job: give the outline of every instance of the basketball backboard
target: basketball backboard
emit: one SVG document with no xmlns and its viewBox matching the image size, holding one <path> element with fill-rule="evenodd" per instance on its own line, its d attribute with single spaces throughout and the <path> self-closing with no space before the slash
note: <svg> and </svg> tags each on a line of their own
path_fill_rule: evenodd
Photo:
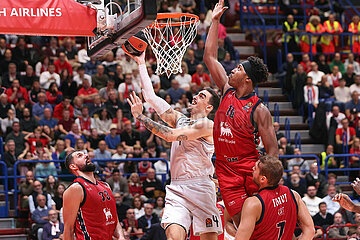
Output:
<svg viewBox="0 0 360 240">
<path fill-rule="evenodd" d="M 88 56 L 98 58 L 104 56 L 109 51 L 124 44 L 128 39 L 154 22 L 157 16 L 157 7 L 156 0 L 129 0 L 125 1 L 113 0 L 99 0 L 93 1 L 93 5 L 91 5 L 97 9 L 97 17 L 98 25 L 94 32 L 96 36 L 88 38 Z M 121 4 L 121 2 L 125 2 L 125 4 Z"/>
</svg>

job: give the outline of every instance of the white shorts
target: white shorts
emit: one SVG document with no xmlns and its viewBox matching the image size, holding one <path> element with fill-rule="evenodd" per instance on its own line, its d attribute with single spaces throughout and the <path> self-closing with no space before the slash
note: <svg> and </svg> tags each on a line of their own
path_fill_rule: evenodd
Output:
<svg viewBox="0 0 360 240">
<path fill-rule="evenodd" d="M 194 178 L 190 180 L 172 180 L 170 185 L 166 186 L 165 208 L 161 223 L 162 227 L 165 229 L 172 224 L 177 224 L 183 227 L 188 234 L 191 224 L 193 224 L 194 235 L 198 237 L 201 233 L 216 232 L 221 235 L 223 231 L 222 224 L 218 208 L 216 206 L 216 195 L 214 182 L 207 176 L 204 177 Z"/>
</svg>

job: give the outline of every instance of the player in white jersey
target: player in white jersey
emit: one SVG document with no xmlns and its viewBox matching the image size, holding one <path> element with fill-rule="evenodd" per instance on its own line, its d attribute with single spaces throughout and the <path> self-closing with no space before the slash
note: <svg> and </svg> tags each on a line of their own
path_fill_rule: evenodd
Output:
<svg viewBox="0 0 360 240">
<path fill-rule="evenodd" d="M 159 97 L 155 95 L 145 64 L 145 55 L 143 54 L 139 57 L 133 57 L 139 65 L 140 78 L 143 86 L 143 95 L 145 100 L 152 105 L 159 115 L 170 127 L 161 124 L 154 121 L 142 114 L 143 109 L 143 105 L 140 99 L 134 93 L 130 95 L 129 103 L 134 117 L 141 122 L 153 133 L 167 141 L 172 143 L 170 166 L 171 176 L 171 184 L 166 187 L 166 201 L 164 213 L 161 224 L 166 230 L 167 239 L 174 240 L 184 240 L 189 231 L 191 223 L 193 223 L 194 235 L 200 235 L 200 240 L 216 240 L 218 234 L 222 234 L 222 227 L 219 212 L 216 206 L 216 201 L 215 184 L 210 178 L 214 172 L 214 168 L 211 161 L 211 158 L 214 152 L 213 139 L 213 121 L 207 118 L 210 113 L 215 112 L 219 104 L 220 99 L 216 92 L 211 88 L 207 88 L 199 92 L 193 99 L 192 103 L 189 108 L 190 114 L 190 118 L 172 109 L 168 103 Z"/>
</svg>

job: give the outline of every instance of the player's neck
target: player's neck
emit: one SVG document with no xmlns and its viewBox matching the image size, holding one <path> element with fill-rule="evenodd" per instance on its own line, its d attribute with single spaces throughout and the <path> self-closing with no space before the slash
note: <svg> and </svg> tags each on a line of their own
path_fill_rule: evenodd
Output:
<svg viewBox="0 0 360 240">
<path fill-rule="evenodd" d="M 252 86 L 240 86 L 242 87 L 238 87 L 236 90 L 236 96 L 239 98 L 247 96 L 253 92 L 254 90 Z"/>
<path fill-rule="evenodd" d="M 208 116 L 204 113 L 197 113 L 195 114 L 191 114 L 190 119 L 195 120 L 207 117 Z"/>
<path fill-rule="evenodd" d="M 96 178 L 95 180 L 94 173 L 92 172 L 82 172 L 78 171 L 78 176 L 80 176 L 90 181 L 95 184 L 96 182 Z"/>
</svg>

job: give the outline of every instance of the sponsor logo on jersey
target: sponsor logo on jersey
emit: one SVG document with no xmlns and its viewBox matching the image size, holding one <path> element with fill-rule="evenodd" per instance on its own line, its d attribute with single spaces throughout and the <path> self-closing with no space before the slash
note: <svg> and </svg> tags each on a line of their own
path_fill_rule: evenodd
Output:
<svg viewBox="0 0 360 240">
<path fill-rule="evenodd" d="M 232 135 L 231 129 L 228 123 L 226 122 L 222 122 L 220 123 L 221 131 L 220 137 L 223 136 L 229 137 L 233 138 L 233 133 Z"/>
<path fill-rule="evenodd" d="M 106 221 L 108 221 L 113 218 L 113 217 L 109 208 L 104 208 L 103 211 L 105 215 L 106 219 Z"/>
<path fill-rule="evenodd" d="M 252 108 L 253 104 L 252 102 L 249 102 L 244 106 L 241 108 L 247 112 Z"/>
<path fill-rule="evenodd" d="M 227 160 L 229 162 L 237 162 L 238 161 L 238 157 L 228 157 Z"/>
<path fill-rule="evenodd" d="M 213 226 L 212 221 L 212 219 L 210 218 L 206 218 L 205 223 L 206 221 L 206 227 L 212 227 Z"/>
<path fill-rule="evenodd" d="M 286 193 L 282 195 L 280 195 L 280 196 L 273 199 L 272 200 L 274 207 L 276 207 L 286 202 L 287 202 L 287 195 Z"/>
<path fill-rule="evenodd" d="M 285 214 L 285 212 L 284 207 L 280 207 L 282 208 L 278 209 L 278 215 L 281 216 Z"/>
</svg>

